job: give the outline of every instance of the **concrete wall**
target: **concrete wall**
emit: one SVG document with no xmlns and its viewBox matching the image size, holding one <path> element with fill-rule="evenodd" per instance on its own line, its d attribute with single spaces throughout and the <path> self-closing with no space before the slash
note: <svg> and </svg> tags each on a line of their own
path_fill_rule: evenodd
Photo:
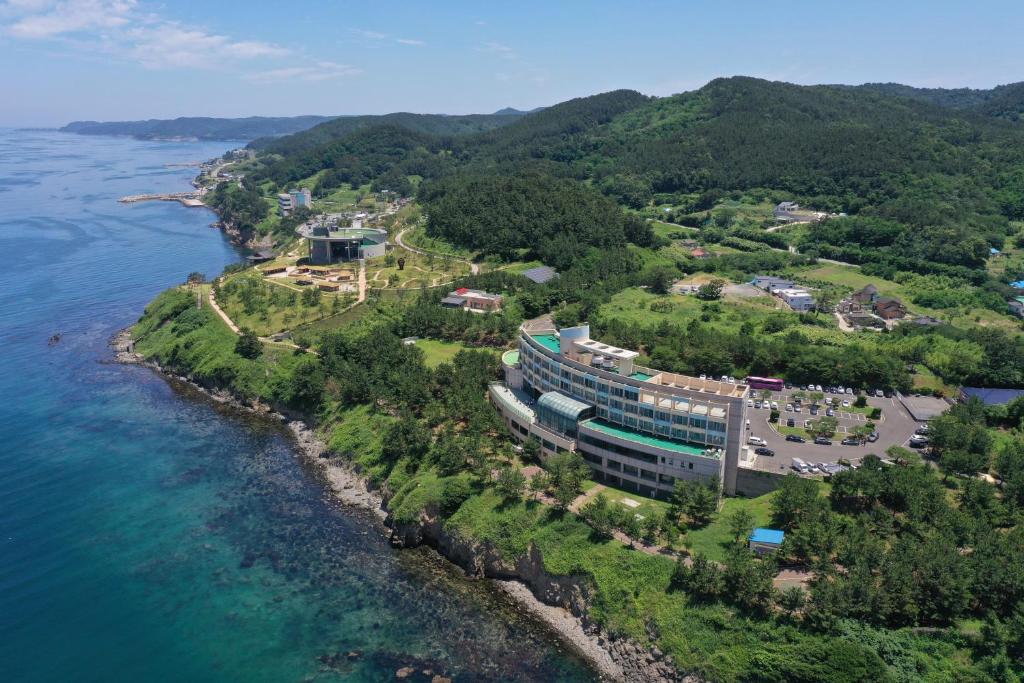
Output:
<svg viewBox="0 0 1024 683">
<path fill-rule="evenodd" d="M 385 241 L 380 243 L 381 244 L 369 245 L 369 244 L 361 246 L 359 252 L 361 258 L 373 258 L 380 257 L 385 255 L 386 245 Z"/>
<path fill-rule="evenodd" d="M 771 472 L 738 467 L 736 474 L 735 494 L 750 497 L 756 497 L 770 492 L 778 488 L 786 472 Z"/>
</svg>

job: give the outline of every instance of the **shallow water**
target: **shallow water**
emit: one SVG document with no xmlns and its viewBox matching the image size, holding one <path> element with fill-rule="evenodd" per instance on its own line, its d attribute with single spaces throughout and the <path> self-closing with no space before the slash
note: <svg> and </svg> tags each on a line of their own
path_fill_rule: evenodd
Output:
<svg viewBox="0 0 1024 683">
<path fill-rule="evenodd" d="M 11 681 L 208 681 L 391 680 L 404 665 L 440 673 L 462 680 L 593 680 L 593 672 L 562 649 L 550 633 L 480 582 L 470 581 L 428 551 L 394 551 L 386 542 L 372 514 L 338 506 L 328 499 L 317 472 L 302 463 L 282 427 L 219 407 L 141 368 L 110 364 L 107 341 L 116 330 L 132 322 L 155 294 L 197 269 L 211 275 L 239 257 L 219 232 L 210 229 L 211 213 L 166 202 L 119 205 L 115 198 L 127 194 L 186 189 L 194 170 L 163 165 L 213 157 L 232 145 L 151 142 L 40 132 L 0 131 L 0 359 L 0 614 L 0 676 Z"/>
</svg>

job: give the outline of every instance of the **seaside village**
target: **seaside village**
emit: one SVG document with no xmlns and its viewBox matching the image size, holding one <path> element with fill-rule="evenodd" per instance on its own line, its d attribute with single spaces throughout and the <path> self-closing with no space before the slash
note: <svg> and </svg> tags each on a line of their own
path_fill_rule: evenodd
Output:
<svg viewBox="0 0 1024 683">
<path fill-rule="evenodd" d="M 771 377 L 686 376 L 638 364 L 639 352 L 593 339 L 589 324 L 558 328 L 548 315 L 523 323 L 512 349 L 501 353 L 502 380 L 490 385 L 488 397 L 518 443 L 536 442 L 542 458 L 574 451 L 586 462 L 599 489 L 618 491 L 623 504 L 640 510 L 646 500 L 669 501 L 678 481 L 717 482 L 725 494 L 755 498 L 774 490 L 786 474 L 823 478 L 857 465 L 866 453 L 884 453 L 893 446 L 927 449 L 929 420 L 945 412 L 955 399 L 976 396 L 991 406 L 1006 403 L 1024 392 L 965 387 L 955 396 L 902 395 L 888 387 L 843 387 L 821 382 L 795 384 Z M 276 196 L 278 217 L 306 216 L 280 250 L 256 249 L 248 258 L 250 269 L 221 287 L 219 311 L 231 325 L 246 323 L 268 343 L 291 344 L 295 329 L 342 319 L 370 297 L 395 296 L 422 289 L 441 289 L 438 306 L 486 316 L 501 312 L 507 302 L 502 294 L 457 285 L 459 278 L 486 268 L 425 238 L 421 223 L 412 225 L 397 220 L 411 208 L 408 200 L 389 193 L 372 194 L 340 211 L 322 210 L 307 187 L 297 187 Z M 720 282 L 720 301 L 809 316 L 830 316 L 841 334 L 886 330 L 900 324 L 937 326 L 939 318 L 914 312 L 897 296 L 885 295 L 873 282 L 846 288 L 841 297 L 818 281 L 763 274 L 743 282 Z M 227 297 L 252 272 L 279 294 L 314 292 L 336 299 L 334 306 L 319 305 L 313 318 L 249 317 Z M 778 225 L 812 225 L 830 216 L 783 201 L 771 213 Z M 758 526 L 747 541 L 756 553 L 773 553 L 785 539 L 782 530 Z M 669 294 L 681 302 L 698 298 L 710 278 L 697 274 L 672 284 Z M 514 271 L 539 284 L 560 277 L 556 269 L 534 262 L 513 265 Z M 423 346 L 425 352 L 453 355 L 461 345 L 409 336 L 403 343 Z M 688 238 L 674 242 L 697 260 L 710 256 L 709 249 Z M 218 182 L 237 182 L 240 176 L 217 165 L 208 168 Z M 1009 304 L 1011 314 L 1024 315 L 1024 282 L 1019 282 L 1020 296 Z"/>
</svg>

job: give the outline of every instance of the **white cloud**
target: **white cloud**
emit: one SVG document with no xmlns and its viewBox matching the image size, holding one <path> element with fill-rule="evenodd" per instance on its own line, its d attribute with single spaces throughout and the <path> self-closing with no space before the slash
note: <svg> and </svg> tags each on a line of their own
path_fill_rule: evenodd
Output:
<svg viewBox="0 0 1024 683">
<path fill-rule="evenodd" d="M 262 41 L 236 38 L 212 32 L 200 26 L 192 26 L 141 10 L 135 0 L 9 0 L 0 5 L 0 31 L 16 39 L 59 42 L 81 53 L 93 53 L 136 63 L 146 68 L 159 69 L 170 68 L 219 69 L 237 68 L 244 64 L 257 65 L 263 69 L 250 75 L 254 80 L 296 69 L 300 72 L 296 77 L 306 80 L 325 80 L 359 72 L 354 67 L 297 55 L 286 47 Z M 273 63 L 287 57 L 299 63 L 273 68 Z"/>
<path fill-rule="evenodd" d="M 513 60 L 518 59 L 518 55 L 513 48 L 503 44 L 495 42 L 486 42 L 479 48 L 481 51 L 497 55 L 507 59 Z"/>
<path fill-rule="evenodd" d="M 284 67 L 251 74 L 247 76 L 248 80 L 259 83 L 270 83 L 299 80 L 309 82 L 318 82 L 361 74 L 362 70 L 350 65 L 341 64 L 330 62 L 318 62 L 314 65 L 306 66 Z"/>
<path fill-rule="evenodd" d="M 413 39 L 397 38 L 396 42 L 400 44 L 412 46 L 422 46 L 426 45 L 425 41 Z"/>
</svg>

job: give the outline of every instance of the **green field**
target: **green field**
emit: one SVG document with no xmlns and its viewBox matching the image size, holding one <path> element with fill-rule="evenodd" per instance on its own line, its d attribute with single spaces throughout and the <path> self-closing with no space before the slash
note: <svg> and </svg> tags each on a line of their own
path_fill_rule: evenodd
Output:
<svg viewBox="0 0 1024 683">
<path fill-rule="evenodd" d="M 416 342 L 415 346 L 424 352 L 424 361 L 428 367 L 433 368 L 445 362 L 451 361 L 457 353 L 468 348 L 461 343 L 430 339 L 421 339 Z"/>
<path fill-rule="evenodd" d="M 738 509 L 745 509 L 752 513 L 755 527 L 769 526 L 771 517 L 771 501 L 776 493 L 772 492 L 756 498 L 725 498 L 721 509 L 713 521 L 705 527 L 687 532 L 684 542 L 692 553 L 701 554 L 715 561 L 724 561 L 726 548 L 734 541 L 728 525 L 730 517 Z"/>
<path fill-rule="evenodd" d="M 372 259 L 366 261 L 367 276 L 367 286 L 371 288 L 388 288 L 417 289 L 425 286 L 432 287 L 468 274 L 471 270 L 466 263 L 449 258 L 427 254 L 420 254 L 397 247 L 386 256 Z M 400 257 L 405 259 L 404 269 L 399 269 L 397 261 Z"/>
<path fill-rule="evenodd" d="M 780 311 L 777 307 L 777 300 L 767 295 L 749 298 L 728 298 L 715 302 L 704 302 L 691 295 L 657 295 L 638 288 L 630 288 L 617 293 L 609 302 L 601 307 L 599 315 L 603 318 L 614 318 L 646 326 L 666 321 L 679 325 L 685 325 L 706 315 L 717 327 L 737 331 L 745 321 L 757 325 L 770 315 L 782 315 L 797 325 L 798 315 L 790 311 Z M 657 302 L 656 306 L 668 306 L 669 311 L 651 310 L 651 304 Z"/>
</svg>

